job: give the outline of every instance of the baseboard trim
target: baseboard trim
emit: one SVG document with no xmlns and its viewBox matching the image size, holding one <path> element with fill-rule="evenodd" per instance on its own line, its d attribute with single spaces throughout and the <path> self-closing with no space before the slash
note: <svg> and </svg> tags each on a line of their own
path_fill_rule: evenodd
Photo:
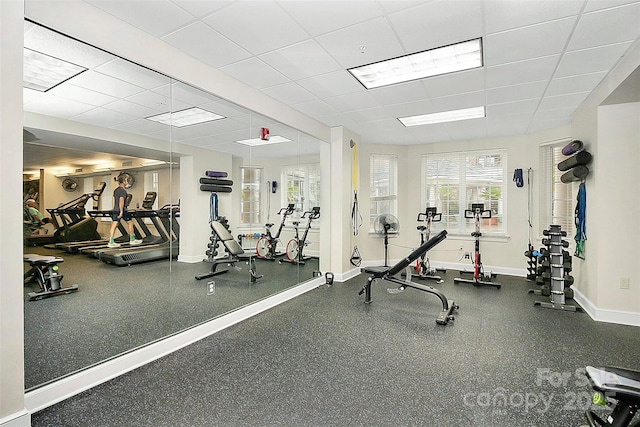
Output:
<svg viewBox="0 0 640 427">
<path fill-rule="evenodd" d="M 30 412 L 26 409 L 23 410 L 0 419 L 0 427 L 27 427 L 31 425 L 31 419 Z"/>
<path fill-rule="evenodd" d="M 25 393 L 25 406 L 29 413 L 34 413 L 133 370 L 236 324 L 316 288 L 326 282 L 322 276 L 283 291 L 252 304 L 240 308 L 234 311 L 161 340 L 137 349 L 33 390 Z M 8 424 L 13 427 L 18 425 Z"/>
<path fill-rule="evenodd" d="M 636 312 L 631 312 L 598 308 L 582 293 L 579 290 L 572 286 L 574 293 L 574 299 L 593 320 L 601 322 L 633 326 L 640 326 L 640 313 Z"/>
</svg>

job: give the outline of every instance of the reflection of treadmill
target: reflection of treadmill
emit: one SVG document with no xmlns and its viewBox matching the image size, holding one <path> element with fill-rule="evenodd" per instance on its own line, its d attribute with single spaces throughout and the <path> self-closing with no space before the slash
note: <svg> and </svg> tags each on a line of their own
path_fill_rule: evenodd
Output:
<svg viewBox="0 0 640 427">
<path fill-rule="evenodd" d="M 87 193 L 68 202 L 60 205 L 56 208 L 46 209 L 49 213 L 53 224 L 56 230 L 52 235 L 40 235 L 28 236 L 25 240 L 25 244 L 30 245 L 39 245 L 52 244 L 58 242 L 65 242 L 100 239 L 101 237 L 97 231 L 98 223 L 93 219 L 86 216 L 85 205 L 89 200 L 93 200 L 93 210 L 97 209 L 99 200 L 106 186 L 106 182 L 101 182 L 92 193 Z"/>
<path fill-rule="evenodd" d="M 162 224 L 163 232 L 169 239 L 163 243 L 140 246 L 134 246 L 113 251 L 105 251 L 100 254 L 100 258 L 104 263 L 120 266 L 126 266 L 139 263 L 170 258 L 177 258 L 179 250 L 179 224 L 177 220 L 179 216 L 179 206 L 175 205 L 165 205 L 156 212 L 156 218 L 160 220 Z"/>
<path fill-rule="evenodd" d="M 99 238 L 101 239 L 72 242 L 56 243 L 55 248 L 64 250 L 68 253 L 77 254 L 83 249 L 91 246 L 92 247 L 106 246 L 108 239 Z M 99 222 L 98 218 L 111 218 L 113 210 L 93 210 L 86 213 L 92 218 Z M 119 221 L 117 230 L 121 233 L 119 237 L 115 239 L 117 242 L 121 243 L 129 240 L 128 233 L 128 229 L 124 226 L 123 221 Z M 128 206 L 133 196 L 129 193 L 125 202 Z"/>
<path fill-rule="evenodd" d="M 147 192 L 144 200 L 142 204 L 142 209 L 128 210 L 131 220 L 134 221 L 134 232 L 137 239 L 142 240 L 141 245 L 145 245 L 156 244 L 167 240 L 168 236 L 164 235 L 162 230 L 158 229 L 157 222 L 152 219 L 157 215 L 155 211 L 151 210 L 157 197 L 157 192 Z M 108 248 L 108 239 L 93 245 L 88 245 L 79 249 L 79 252 L 99 259 L 103 252 L 113 251 L 117 251 L 130 246 L 130 239 L 128 229 L 124 227 L 123 221 L 118 222 L 118 228 L 122 235 L 114 240 L 121 245 L 119 248 Z M 143 218 L 150 218 L 160 235 L 154 235 L 145 222 Z M 112 211 L 106 211 L 111 217 Z M 100 215 L 105 216 L 105 211 Z M 127 203 L 131 202 L 128 198 Z"/>
</svg>

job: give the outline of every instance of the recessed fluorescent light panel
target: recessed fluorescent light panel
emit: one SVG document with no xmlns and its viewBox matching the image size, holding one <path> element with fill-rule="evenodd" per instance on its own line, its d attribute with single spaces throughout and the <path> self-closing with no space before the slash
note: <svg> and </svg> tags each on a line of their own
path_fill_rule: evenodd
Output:
<svg viewBox="0 0 640 427">
<path fill-rule="evenodd" d="M 348 71 L 368 89 L 429 77 L 460 71 L 481 67 L 483 63 L 482 56 L 482 38 L 476 39 L 412 54 L 384 61 L 348 69 Z"/>
<path fill-rule="evenodd" d="M 264 140 L 260 138 L 256 138 L 236 141 L 238 143 L 250 146 L 258 146 L 265 145 L 274 144 L 278 143 L 291 142 L 291 140 L 287 138 L 276 135 L 272 135 L 268 140 Z"/>
<path fill-rule="evenodd" d="M 195 107 L 179 111 L 164 113 L 159 115 L 148 117 L 146 118 L 149 120 L 176 127 L 183 127 L 218 120 L 226 118 L 227 117 L 199 108 Z"/>
<path fill-rule="evenodd" d="M 23 62 L 23 87 L 43 92 L 47 91 L 58 85 L 87 70 L 86 68 L 41 53 L 24 47 Z"/>
<path fill-rule="evenodd" d="M 403 125 L 407 127 L 423 125 L 465 120 L 485 117 L 485 107 L 483 106 L 471 108 L 447 111 L 435 113 L 399 118 L 398 119 Z"/>
</svg>

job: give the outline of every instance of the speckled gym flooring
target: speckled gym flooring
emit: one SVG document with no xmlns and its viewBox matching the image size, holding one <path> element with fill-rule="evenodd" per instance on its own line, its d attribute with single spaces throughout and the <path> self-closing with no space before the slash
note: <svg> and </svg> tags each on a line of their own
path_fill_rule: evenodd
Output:
<svg viewBox="0 0 640 427">
<path fill-rule="evenodd" d="M 526 293 L 532 285 L 520 278 L 498 276 L 502 289 L 453 283 L 456 271 L 445 274 L 445 283 L 435 285 L 460 306 L 454 321 L 444 327 L 434 322 L 441 303 L 432 295 L 412 289 L 393 295 L 385 292 L 390 283 L 378 281 L 373 285 L 373 303 L 368 306 L 358 294 L 367 277 L 361 275 L 344 283 L 317 289 L 147 365 L 33 415 L 32 426 L 461 426 L 577 426 L 585 424 L 584 413 L 592 395 L 582 371 L 586 365 L 613 365 L 639 370 L 640 328 L 595 322 L 586 314 L 551 310 L 533 306 L 541 297 Z"/>
</svg>

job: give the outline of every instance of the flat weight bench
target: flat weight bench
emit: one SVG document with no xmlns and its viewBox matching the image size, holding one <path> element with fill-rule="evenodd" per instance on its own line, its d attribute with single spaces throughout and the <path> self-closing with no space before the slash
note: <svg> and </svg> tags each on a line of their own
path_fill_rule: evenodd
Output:
<svg viewBox="0 0 640 427">
<path fill-rule="evenodd" d="M 236 262 L 247 261 L 249 266 L 250 278 L 251 283 L 255 283 L 259 279 L 263 277 L 262 275 L 258 276 L 256 272 L 254 260 L 255 254 L 246 253 L 242 247 L 233 237 L 224 225 L 218 221 L 213 220 L 210 224 L 219 241 L 221 241 L 225 247 L 228 256 L 213 259 L 210 272 L 195 276 L 195 280 L 200 280 L 214 276 L 219 274 L 226 273 L 228 269 L 216 271 L 219 264 L 225 264 L 229 266 L 234 266 Z"/>
<path fill-rule="evenodd" d="M 395 283 L 399 285 L 398 290 L 401 291 L 408 287 L 412 288 L 436 295 L 441 300 L 443 309 L 435 321 L 441 325 L 446 325 L 449 321 L 454 319 L 452 312 L 459 308 L 452 300 L 448 300 L 442 292 L 433 287 L 411 282 L 409 278 L 403 280 L 395 276 L 403 271 L 417 259 L 445 239 L 448 231 L 444 230 L 425 242 L 407 257 L 403 259 L 393 266 L 389 267 L 365 267 L 360 270 L 371 275 L 358 295 L 365 293 L 365 303 L 371 303 L 371 285 L 375 280 L 380 279 Z"/>
<path fill-rule="evenodd" d="M 640 421 L 631 424 L 634 417 L 640 408 L 640 372 L 626 369 L 610 367 L 597 368 L 586 366 L 586 375 L 596 393 L 592 402 L 603 406 L 608 405 L 613 408 L 611 413 L 606 417 L 606 421 L 602 419 L 591 410 L 587 410 L 585 414 L 590 427 L 606 426 L 621 427 L 640 426 Z M 609 399 L 614 400 L 612 405 Z"/>
<path fill-rule="evenodd" d="M 23 257 L 24 262 L 28 262 L 31 268 L 25 273 L 24 277 L 25 283 L 36 281 L 40 288 L 40 292 L 29 292 L 29 300 L 36 300 L 77 291 L 79 286 L 73 285 L 69 287 L 62 287 L 61 282 L 64 276 L 58 273 L 58 264 L 64 262 L 64 259 L 53 256 L 46 256 L 35 254 L 24 254 Z"/>
</svg>

